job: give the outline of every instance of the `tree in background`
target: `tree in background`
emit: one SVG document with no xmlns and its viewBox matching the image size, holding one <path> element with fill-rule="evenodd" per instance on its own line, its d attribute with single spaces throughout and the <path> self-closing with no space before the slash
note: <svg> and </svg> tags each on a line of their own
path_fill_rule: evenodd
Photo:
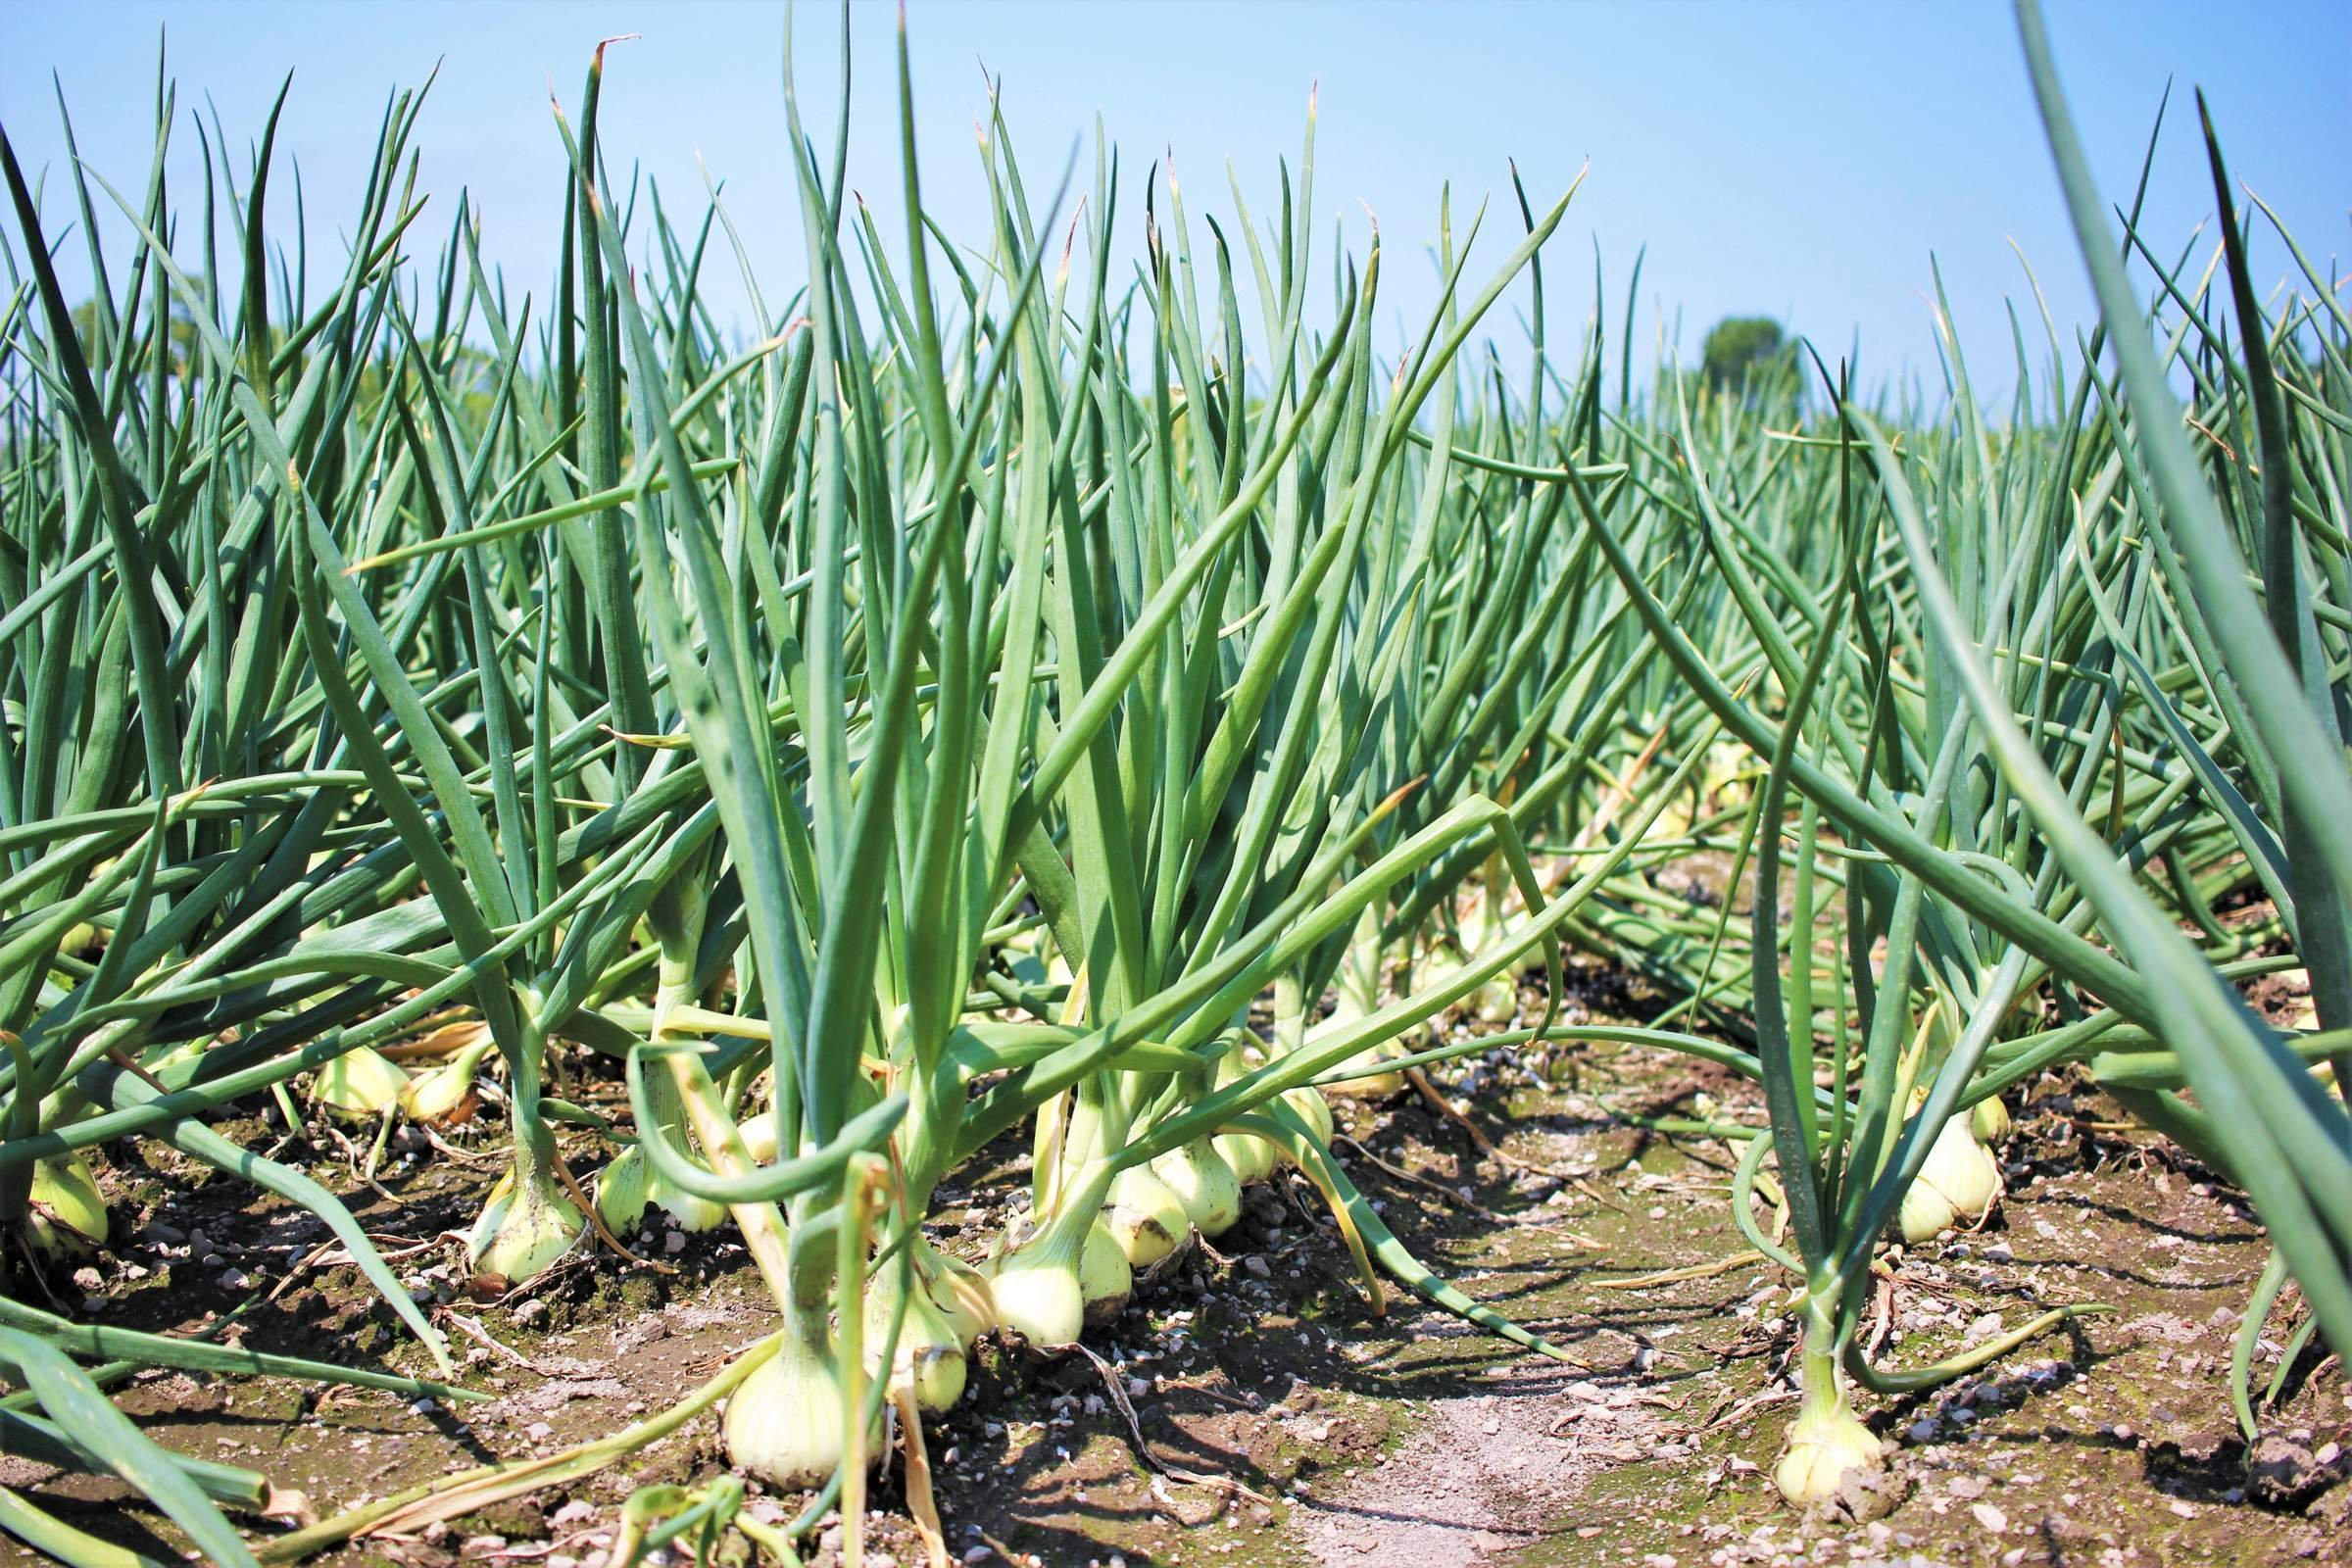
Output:
<svg viewBox="0 0 2352 1568">
<path fill-rule="evenodd" d="M 1759 375 L 1766 368 L 1784 360 L 1793 360 L 1794 345 L 1777 320 L 1763 317 L 1731 317 L 1719 321 L 1709 332 L 1704 345 L 1702 368 L 1707 385 L 1715 389 L 1734 390 Z"/>
</svg>

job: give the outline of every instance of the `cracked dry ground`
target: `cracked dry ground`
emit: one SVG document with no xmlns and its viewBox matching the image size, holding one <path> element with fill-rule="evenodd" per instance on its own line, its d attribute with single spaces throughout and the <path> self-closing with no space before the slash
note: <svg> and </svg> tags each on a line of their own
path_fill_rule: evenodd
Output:
<svg viewBox="0 0 2352 1568">
<path fill-rule="evenodd" d="M 1461 1095 L 1478 1124 L 1535 1169 L 1499 1165 L 1419 1098 L 1344 1108 L 1340 1156 L 1409 1247 L 1473 1296 L 1555 1339 L 1582 1366 L 1523 1354 L 1389 1286 L 1376 1318 L 1312 1193 L 1291 1179 L 1254 1189 L 1238 1229 L 1163 1272 L 1092 1343 L 1139 1416 L 1151 1468 L 1092 1361 L 984 1346 L 964 1402 L 929 1436 L 948 1543 L 956 1561 L 1038 1564 L 1533 1565 L 1906 1562 L 2095 1566 L 2347 1562 L 2346 1404 L 2340 1366 L 2307 1354 L 2273 1419 L 2257 1496 L 2223 1394 L 2230 1335 L 2264 1252 L 2241 1202 L 2199 1168 L 2128 1140 L 2097 1097 L 2058 1077 L 2035 1086 L 2009 1150 L 2011 1194 L 1993 1227 L 1895 1257 L 1885 1288 L 1888 1357 L 1929 1360 L 2051 1303 L 2098 1300 L 2118 1308 L 1931 1396 L 1864 1404 L 1897 1450 L 1902 1501 L 1870 1525 L 1797 1519 L 1779 1504 L 1766 1475 L 1788 1414 L 1786 1278 L 1743 1253 L 1723 1199 L 1731 1162 L 1723 1145 L 1644 1130 L 1632 1119 L 1689 1110 L 1698 1096 L 1753 1120 L 1753 1097 L 1728 1075 L 1634 1051 L 1589 1046 L 1555 1060 L 1551 1085 L 1480 1061 Z M 765 1299 L 740 1247 L 718 1238 L 649 1238 L 675 1275 L 583 1259 L 524 1298 L 469 1302 L 447 1232 L 471 1216 L 492 1172 L 420 1148 L 376 1197 L 325 1152 L 312 1168 L 345 1192 L 416 1288 L 442 1297 L 441 1322 L 496 1402 L 454 1413 L 361 1392 L 158 1376 L 126 1391 L 124 1405 L 179 1449 L 257 1467 L 329 1510 L 494 1457 L 520 1458 L 604 1434 L 683 1395 L 763 1331 Z M 247 1300 L 248 1342 L 304 1353 L 416 1360 L 347 1267 L 297 1269 L 323 1238 L 306 1214 L 163 1163 L 115 1167 L 109 1184 L 142 1234 L 85 1287 L 97 1320 L 183 1332 Z M 707 1417 L 614 1470 L 406 1539 L 371 1538 L 319 1560 L 337 1565 L 488 1563 L 595 1568 L 631 1486 L 717 1475 L 716 1421 Z M 169 1534 L 119 1488 L 7 1460 L 1 1481 L 74 1499 L 74 1522 L 160 1556 Z M 938 1239 L 972 1252 L 1020 1200 L 1025 1154 L 1012 1146 L 941 1203 Z M 876 1483 L 869 1563 L 925 1560 L 894 1473 Z M 761 1517 L 783 1518 L 800 1499 L 754 1495 Z M 1690 1277 L 1625 1290 L 1610 1283 L 1672 1269 Z"/>
</svg>

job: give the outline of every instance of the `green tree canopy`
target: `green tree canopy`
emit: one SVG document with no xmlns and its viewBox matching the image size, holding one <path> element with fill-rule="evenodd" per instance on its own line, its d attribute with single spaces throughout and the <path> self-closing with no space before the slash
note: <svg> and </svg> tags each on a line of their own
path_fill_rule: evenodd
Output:
<svg viewBox="0 0 2352 1568">
<path fill-rule="evenodd" d="M 1764 367 L 1776 361 L 1793 357 L 1794 346 L 1777 320 L 1764 317 L 1730 317 L 1718 322 L 1709 332 L 1704 345 L 1702 370 L 1708 385 L 1720 389 L 1737 388 Z"/>
</svg>

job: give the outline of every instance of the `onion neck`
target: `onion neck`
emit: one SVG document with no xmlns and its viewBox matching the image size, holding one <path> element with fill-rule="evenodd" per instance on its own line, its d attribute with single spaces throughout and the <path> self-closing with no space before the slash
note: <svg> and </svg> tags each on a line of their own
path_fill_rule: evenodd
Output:
<svg viewBox="0 0 2352 1568">
<path fill-rule="evenodd" d="M 757 1168 L 734 1118 L 727 1113 L 720 1094 L 698 1055 L 688 1051 L 662 1052 L 676 1099 L 713 1169 L 724 1177 L 744 1174 Z M 793 1313 L 792 1265 L 784 1217 L 773 1202 L 731 1204 L 728 1208 L 779 1308 L 790 1323 Z M 694 1003 L 690 967 L 664 949 L 650 1039 L 658 1046 L 683 1036 L 670 1022 L 678 1008 Z M 779 1142 L 787 1129 L 779 1120 Z"/>
<path fill-rule="evenodd" d="M 555 1142 L 542 1110 L 541 1069 L 546 1038 L 532 998 L 518 995 L 516 1010 L 522 1036 L 519 1049 L 508 1054 L 510 1117 L 513 1136 L 513 1170 L 518 1192 L 540 1192 L 555 1185 Z"/>
</svg>

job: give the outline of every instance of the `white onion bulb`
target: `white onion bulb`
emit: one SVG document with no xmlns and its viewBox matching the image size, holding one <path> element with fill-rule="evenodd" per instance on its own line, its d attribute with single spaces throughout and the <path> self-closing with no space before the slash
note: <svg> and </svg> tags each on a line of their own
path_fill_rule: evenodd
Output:
<svg viewBox="0 0 2352 1568">
<path fill-rule="evenodd" d="M 1077 1342 L 1084 1327 L 1085 1301 L 1073 1247 L 1048 1247 L 1041 1241 L 1013 1250 L 999 1261 L 991 1286 L 999 1322 L 1039 1347 L 1059 1347 Z"/>
<path fill-rule="evenodd" d="M 731 1466 L 785 1491 L 812 1490 L 825 1485 L 845 1456 L 848 1431 L 838 1374 L 827 1358 L 808 1348 L 795 1348 L 788 1335 L 785 1348 L 752 1372 L 733 1394 L 724 1412 L 723 1433 Z M 880 1446 L 879 1422 L 869 1434 L 865 1451 L 875 1453 Z"/>
<path fill-rule="evenodd" d="M 1791 1427 L 1785 1451 L 1774 1472 L 1775 1483 L 1786 1499 L 1801 1508 L 1833 1497 L 1847 1475 L 1859 1469 L 1878 1470 L 1883 1462 L 1879 1441 L 1849 1409 L 1842 1406 L 1805 1409 Z"/>
<path fill-rule="evenodd" d="M 1078 1272 L 1085 1322 L 1101 1325 L 1117 1316 L 1133 1295 L 1133 1275 L 1128 1259 L 1104 1219 L 1099 1215 L 1089 1226 L 1081 1247 Z"/>
<path fill-rule="evenodd" d="M 514 1284 L 528 1280 L 554 1264 L 571 1250 L 585 1230 L 585 1220 L 562 1192 L 547 1182 L 518 1184 L 511 1170 L 493 1191 L 468 1238 L 468 1261 L 477 1272 L 496 1275 Z"/>
<path fill-rule="evenodd" d="M 109 1229 L 109 1211 L 89 1166 L 77 1152 L 61 1157 L 36 1160 L 28 1196 L 30 1203 L 25 1216 L 25 1233 L 33 1246 L 48 1256 L 90 1250 L 106 1243 Z"/>
<path fill-rule="evenodd" d="M 1177 1198 L 1192 1222 L 1205 1237 L 1215 1238 L 1231 1228 L 1240 1218 L 1241 1183 L 1209 1138 L 1197 1139 L 1153 1160 L 1152 1170 Z"/>
<path fill-rule="evenodd" d="M 412 1083 L 406 1071 L 379 1053 L 363 1045 L 345 1053 L 319 1068 L 313 1082 L 313 1099 L 341 1119 L 366 1120 L 402 1102 Z"/>
<path fill-rule="evenodd" d="M 1990 1152 L 1974 1138 L 1967 1116 L 1953 1116 L 1938 1131 L 1926 1161 L 1902 1200 L 1899 1223 L 1904 1241 L 1915 1245 L 1956 1225 L 1983 1223 L 2002 1190 L 1999 1170 Z"/>
<path fill-rule="evenodd" d="M 1134 1166 L 1122 1171 L 1113 1181 L 1103 1218 L 1131 1268 L 1147 1268 L 1173 1254 L 1190 1238 L 1190 1220 L 1180 1200 L 1148 1166 Z"/>
<path fill-rule="evenodd" d="M 918 1274 L 900 1331 L 892 1370 L 892 1387 L 910 1387 L 919 1408 L 933 1414 L 943 1413 L 955 1404 L 966 1385 L 968 1369 L 965 1348 L 955 1323 L 930 1297 Z M 866 1297 L 866 1343 L 870 1355 L 877 1356 L 896 1309 L 896 1292 L 877 1289 Z"/>
</svg>

